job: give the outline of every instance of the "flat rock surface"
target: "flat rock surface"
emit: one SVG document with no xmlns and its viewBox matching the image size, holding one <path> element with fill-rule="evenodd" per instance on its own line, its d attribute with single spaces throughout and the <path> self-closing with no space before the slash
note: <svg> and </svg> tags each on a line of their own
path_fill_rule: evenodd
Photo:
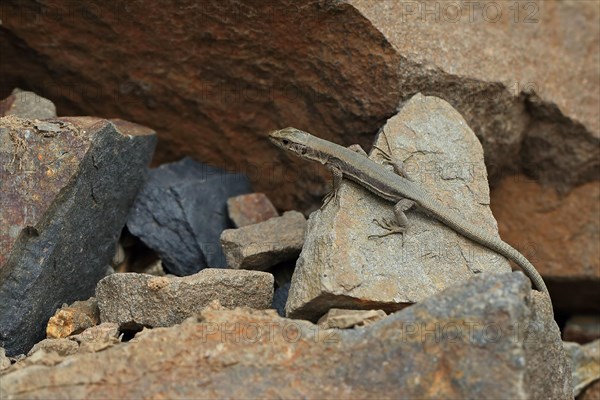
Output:
<svg viewBox="0 0 600 400">
<path fill-rule="evenodd" d="M 25 352 L 45 336 L 45 327 L 48 320 L 62 304 L 89 298 L 94 292 L 96 284 L 106 273 L 120 233 L 137 192 L 143 185 L 156 140 L 154 132 L 147 128 L 121 120 L 106 120 L 89 117 L 77 117 L 46 120 L 40 130 L 38 122 L 9 116 L 0 119 L 0 181 L 2 185 L 0 196 L 0 279 L 0 343 L 10 356 Z"/>
<path fill-rule="evenodd" d="M 309 217 L 305 243 L 294 273 L 286 309 L 287 316 L 315 320 L 331 308 L 380 308 L 386 311 L 393 311 L 419 301 L 439 291 L 467 280 L 477 273 L 499 273 L 511 271 L 508 261 L 494 252 L 478 245 L 418 210 L 408 210 L 409 227 L 405 234 L 374 238 L 368 236 L 386 233 L 372 219 L 393 219 L 392 203 L 379 198 L 351 181 L 344 180 L 337 195 L 339 205 L 333 201 Z M 380 134 L 375 146 L 385 150 L 389 141 L 392 156 L 402 162 L 410 179 L 417 183 L 452 211 L 456 212 L 469 222 L 497 236 L 496 223 L 489 208 L 489 192 L 481 145 L 462 117 L 447 103 L 440 99 L 416 94 L 384 128 L 385 135 Z M 375 160 L 382 161 L 376 150 L 370 157 Z"/>
<path fill-rule="evenodd" d="M 220 239 L 227 262 L 228 268 L 243 269 L 265 270 L 281 262 L 296 258 L 302 249 L 306 228 L 306 219 L 302 213 L 295 211 L 289 211 L 278 217 L 271 218 L 263 222 L 235 229 L 224 230 Z"/>
<path fill-rule="evenodd" d="M 144 274 L 128 273 L 113 274 L 100 281 L 96 289 L 101 321 L 118 323 L 122 329 L 138 329 L 144 327 L 162 327 L 176 325 L 201 310 L 213 300 L 218 300 L 224 306 L 229 308 L 244 306 L 259 309 L 270 308 L 273 297 L 273 276 L 265 272 L 208 268 L 194 275 L 183 277 L 158 277 Z"/>
<path fill-rule="evenodd" d="M 230 197 L 251 191 L 249 180 L 242 174 L 232 173 L 186 158 L 177 162 L 163 165 L 150 171 L 148 181 L 136 199 L 127 222 L 129 231 L 160 256 L 163 266 L 168 272 L 180 276 L 190 275 L 208 267 L 225 268 L 226 262 L 218 238 L 225 229 L 232 227 L 227 216 L 226 202 Z"/>
<path fill-rule="evenodd" d="M 3 375 L 0 390 L 2 399 L 91 398 L 97 397 L 110 398 L 304 398 L 311 399 L 334 398 L 539 398 L 572 399 L 570 371 L 556 325 L 552 319 L 549 306 L 531 292 L 529 281 L 520 273 L 480 276 L 366 327 L 350 331 L 322 330 L 307 322 L 279 318 L 274 311 L 223 310 L 205 309 L 199 320 L 192 318 L 178 326 L 145 331 L 132 340 L 97 353 L 71 356 L 58 365 L 28 367 Z"/>
</svg>

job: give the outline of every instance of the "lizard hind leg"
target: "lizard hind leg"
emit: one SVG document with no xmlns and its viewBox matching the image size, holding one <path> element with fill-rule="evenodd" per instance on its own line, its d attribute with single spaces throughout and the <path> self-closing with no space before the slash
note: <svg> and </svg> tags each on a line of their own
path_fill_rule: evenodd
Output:
<svg viewBox="0 0 600 400">
<path fill-rule="evenodd" d="M 390 220 L 383 218 L 381 220 L 373 219 L 374 222 L 386 231 L 385 233 L 377 235 L 370 235 L 369 238 L 384 237 L 393 234 L 401 234 L 403 236 L 408 227 L 408 219 L 404 213 L 414 206 L 415 202 L 409 199 L 402 199 L 394 205 L 394 210 L 395 220 Z"/>
</svg>

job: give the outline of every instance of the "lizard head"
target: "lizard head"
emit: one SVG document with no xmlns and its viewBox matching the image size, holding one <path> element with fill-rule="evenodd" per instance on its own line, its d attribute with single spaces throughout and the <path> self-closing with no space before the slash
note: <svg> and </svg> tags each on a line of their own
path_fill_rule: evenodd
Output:
<svg viewBox="0 0 600 400">
<path fill-rule="evenodd" d="M 302 158 L 318 161 L 324 163 L 323 158 L 320 154 L 314 147 L 310 145 L 310 141 L 314 137 L 308 133 L 292 127 L 286 128 L 269 133 L 269 140 L 277 146 Z"/>
</svg>

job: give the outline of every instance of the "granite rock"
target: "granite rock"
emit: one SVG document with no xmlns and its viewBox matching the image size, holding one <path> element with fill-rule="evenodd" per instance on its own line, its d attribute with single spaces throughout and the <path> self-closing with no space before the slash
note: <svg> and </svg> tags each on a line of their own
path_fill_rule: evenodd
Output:
<svg viewBox="0 0 600 400">
<path fill-rule="evenodd" d="M 563 331 L 563 340 L 571 342 L 576 342 L 580 344 L 588 343 L 600 338 L 600 316 L 586 315 L 575 315 L 566 321 Z"/>
<path fill-rule="evenodd" d="M 57 339 L 49 338 L 36 343 L 28 353 L 28 357 L 29 357 L 36 352 L 42 350 L 47 353 L 54 352 L 63 357 L 73 354 L 77 353 L 79 347 L 78 343 L 72 340 L 65 338 L 61 338 Z"/>
<path fill-rule="evenodd" d="M 600 223 L 600 180 L 578 186 L 566 194 L 561 194 L 551 187 L 530 179 L 523 175 L 517 175 L 504 178 L 491 193 L 491 208 L 499 223 L 499 232 L 506 242 L 521 250 L 538 269 L 544 278 L 551 293 L 556 310 L 566 314 L 577 313 L 600 313 Z"/>
<path fill-rule="evenodd" d="M 226 202 L 230 197 L 251 191 L 249 181 L 243 174 L 232 173 L 186 158 L 177 162 L 163 165 L 150 171 L 147 183 L 136 199 L 127 223 L 129 231 L 160 256 L 163 266 L 167 272 L 180 276 L 190 275 L 208 267 L 226 267 L 226 262 L 218 239 L 223 230 L 231 227 L 226 210 Z"/>
<path fill-rule="evenodd" d="M 0 231 L 0 343 L 9 355 L 25 353 L 37 342 L 45 337 L 45 327 L 48 320 L 62 304 L 89 298 L 93 294 L 97 282 L 105 276 L 120 233 L 137 192 L 143 185 L 156 140 L 154 132 L 147 128 L 121 120 L 106 120 L 89 117 L 62 118 L 44 121 L 60 129 L 39 131 L 34 121 L 8 116 L 0 119 L 0 179 L 2 183 L 0 215 L 0 226 L 8 228 Z"/>
</svg>

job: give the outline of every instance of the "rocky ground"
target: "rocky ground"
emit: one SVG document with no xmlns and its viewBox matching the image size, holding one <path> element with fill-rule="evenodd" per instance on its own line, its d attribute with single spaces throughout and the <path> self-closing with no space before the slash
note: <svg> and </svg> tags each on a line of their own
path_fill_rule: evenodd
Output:
<svg viewBox="0 0 600 400">
<path fill-rule="evenodd" d="M 597 111 L 600 100 L 600 7 L 586 2 L 493 2 L 502 11 L 496 20 L 472 10 L 472 20 L 449 23 L 450 10 L 436 2 L 404 2 L 360 0 L 334 2 L 278 0 L 264 5 L 250 2 L 148 8 L 135 1 L 123 8 L 97 4 L 80 14 L 40 0 L 36 6 L 3 3 L 0 48 L 3 54 L 0 87 L 8 95 L 0 104 L 0 398 L 561 398 L 596 399 L 600 393 L 600 125 Z M 328 186 L 323 168 L 290 157 L 267 142 L 268 130 L 294 125 L 341 144 L 361 143 L 373 160 L 388 168 L 380 148 L 404 163 L 408 177 L 469 222 L 510 243 L 529 258 L 547 282 L 551 299 L 531 288 L 530 280 L 506 259 L 466 239 L 419 210 L 408 211 L 409 229 L 404 235 L 381 236 L 379 221 L 393 218 L 392 206 L 350 181 L 343 181 L 336 199 L 320 207 Z M 54 91 L 47 76 L 97 90 Z M 61 115 L 115 115 L 144 125 L 115 118 L 57 116 L 56 102 Z M 421 6 L 439 13 L 439 20 L 423 20 Z M 129 22 L 135 14 L 136 27 L 153 27 L 141 38 Z M 23 81 L 44 95 L 12 88 Z M 51 23 L 56 15 L 71 16 L 68 24 Z M 177 35 L 173 20 L 187 35 Z"/>
</svg>

